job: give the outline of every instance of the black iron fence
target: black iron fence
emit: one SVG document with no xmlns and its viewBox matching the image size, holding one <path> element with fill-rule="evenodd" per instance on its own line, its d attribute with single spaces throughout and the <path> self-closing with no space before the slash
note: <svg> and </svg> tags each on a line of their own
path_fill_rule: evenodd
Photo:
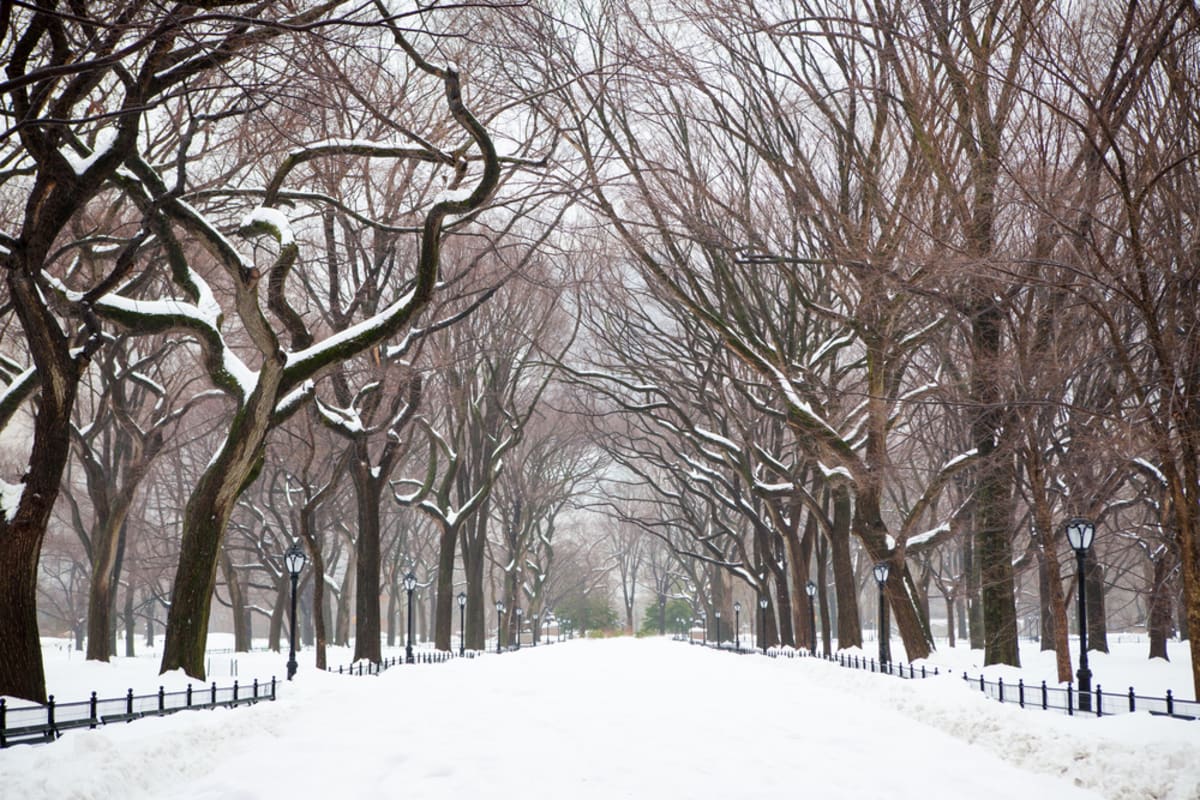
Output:
<svg viewBox="0 0 1200 800">
<path fill-rule="evenodd" d="M 1200 720 L 1200 701 L 1177 699 L 1169 689 L 1163 697 L 1138 695 L 1132 686 L 1125 692 L 1104 692 L 1099 684 L 1080 704 L 1079 694 L 1070 682 L 1063 686 L 1050 686 L 1044 680 L 1039 685 L 1027 684 L 1021 679 L 1014 683 L 999 678 L 995 681 L 988 681 L 983 674 L 973 677 L 964 671 L 963 680 L 998 702 L 1016 704 L 1021 707 L 1060 712 L 1069 715 L 1078 714 L 1100 716 L 1146 711 L 1151 714 L 1186 720 Z M 842 667 L 883 673 L 905 678 L 922 678 L 939 675 L 939 668 L 915 667 L 910 664 L 880 662 L 866 657 L 837 653 L 816 656 L 824 660 L 838 663 Z M 729 643 L 698 642 L 688 637 L 689 642 L 719 649 L 723 651 L 748 655 L 757 654 L 775 658 L 799 658 L 814 657 L 809 651 L 789 648 L 749 649 L 736 649 Z"/>
<path fill-rule="evenodd" d="M 327 672 L 359 676 L 366 675 L 377 675 L 392 667 L 402 665 L 406 662 L 404 656 L 395 656 L 378 663 L 361 661 L 345 666 L 340 666 L 336 669 L 326 668 Z M 421 651 L 414 654 L 414 664 L 438 664 L 461 658 L 472 659 L 480 655 L 480 651 L 467 651 L 461 656 L 451 651 Z"/>
<path fill-rule="evenodd" d="M 58 704 L 52 694 L 46 705 L 9 706 L 4 698 L 0 698 L 0 748 L 23 743 L 53 742 L 64 731 L 75 728 L 90 728 L 152 716 L 162 716 L 184 710 L 239 706 L 276 699 L 277 681 L 273 676 L 269 683 L 260 683 L 256 678 L 250 685 L 241 685 L 235 680 L 231 686 L 219 687 L 214 681 L 209 688 L 195 689 L 190 684 L 184 691 L 166 692 L 161 686 L 156 694 L 134 695 L 132 688 L 122 697 L 100 699 L 94 691 L 89 700 Z"/>
<path fill-rule="evenodd" d="M 1131 686 L 1126 693 L 1103 692 L 1099 684 L 1082 699 L 1071 683 L 1061 686 L 1048 686 L 1044 680 L 1038 685 L 1025 684 L 1022 678 L 1015 683 L 1005 683 L 1002 677 L 993 682 L 986 680 L 984 676 L 973 677 L 964 672 L 963 679 L 989 697 L 1002 703 L 1012 703 L 1024 708 L 1034 708 L 1073 715 L 1077 714 L 1100 716 L 1146 711 L 1150 714 L 1188 720 L 1200 719 L 1200 702 L 1175 698 L 1169 689 L 1163 697 L 1138 695 Z"/>
<path fill-rule="evenodd" d="M 910 679 L 923 678 L 940 675 L 939 669 L 892 662 L 879 662 L 872 658 L 839 652 L 833 654 L 815 655 L 808 650 L 789 648 L 768 648 L 765 652 L 761 649 L 735 648 L 732 642 L 723 642 L 719 644 L 712 642 L 697 642 L 693 639 L 677 636 L 676 639 L 683 639 L 694 645 L 700 645 L 742 655 L 765 655 L 771 658 L 781 658 L 790 659 L 814 657 L 837 664 L 844 668 L 864 670 Z"/>
</svg>

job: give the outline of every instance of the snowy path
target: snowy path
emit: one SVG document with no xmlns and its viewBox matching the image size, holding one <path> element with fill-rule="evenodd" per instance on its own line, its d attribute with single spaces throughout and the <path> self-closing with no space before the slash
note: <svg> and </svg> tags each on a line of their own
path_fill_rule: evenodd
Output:
<svg viewBox="0 0 1200 800">
<path fill-rule="evenodd" d="M 303 671 L 277 702 L 246 709 L 192 713 L 68 735 L 53 746 L 0 751 L 0 788 L 11 798 L 156 798 L 243 800 L 274 798 L 551 798 L 573 800 L 625 798 L 766 798 L 771 797 L 989 800 L 993 798 L 1195 798 L 1200 795 L 1200 725 L 1152 718 L 1069 719 L 992 704 L 951 678 L 912 682 L 847 670 L 815 660 L 778 661 L 726 654 L 662 640 L 577 642 L 443 665 L 394 669 L 377 678 L 348 678 Z"/>
</svg>

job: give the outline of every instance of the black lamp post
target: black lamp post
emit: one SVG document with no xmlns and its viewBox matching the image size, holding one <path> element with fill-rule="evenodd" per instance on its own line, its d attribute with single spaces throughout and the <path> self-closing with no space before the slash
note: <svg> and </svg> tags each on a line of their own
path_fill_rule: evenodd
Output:
<svg viewBox="0 0 1200 800">
<path fill-rule="evenodd" d="M 297 670 L 296 653 L 297 632 L 296 627 L 297 595 L 298 578 L 307 562 L 307 557 L 304 550 L 300 548 L 298 543 L 294 543 L 286 552 L 284 558 L 286 568 L 290 574 L 291 582 L 290 643 L 289 659 L 287 663 L 287 679 L 292 680 Z"/>
<path fill-rule="evenodd" d="M 706 611 L 701 613 L 702 633 L 702 646 L 707 646 L 707 615 Z"/>
<path fill-rule="evenodd" d="M 763 596 L 759 598 L 760 616 L 760 643 L 763 654 L 766 654 L 767 649 L 766 611 L 768 604 L 767 597 Z"/>
<path fill-rule="evenodd" d="M 524 613 L 522 608 L 518 607 L 515 611 L 517 621 L 516 626 L 516 649 L 519 650 L 521 646 L 521 642 L 523 625 L 522 622 Z"/>
<path fill-rule="evenodd" d="M 532 646 L 536 648 L 540 628 L 539 627 L 539 614 L 534 614 L 532 618 L 531 633 Z"/>
<path fill-rule="evenodd" d="M 414 574 L 410 571 L 404 576 L 404 584 L 407 594 L 408 613 L 407 622 L 406 663 L 415 663 L 413 651 L 413 622 L 414 618 L 413 603 L 413 594 L 416 586 L 417 580 Z"/>
<path fill-rule="evenodd" d="M 543 641 L 546 643 L 552 643 L 549 638 L 549 628 L 552 621 L 552 613 L 548 608 L 543 614 L 542 619 L 543 629 Z"/>
<path fill-rule="evenodd" d="M 502 617 L 505 607 L 502 601 L 496 601 L 497 621 L 497 642 L 496 651 L 498 655 L 502 652 Z"/>
<path fill-rule="evenodd" d="M 740 650 L 740 616 L 741 606 L 740 602 L 734 602 L 735 618 L 735 650 Z"/>
<path fill-rule="evenodd" d="M 1087 650 L 1085 556 L 1093 541 L 1095 529 L 1091 520 L 1076 517 L 1066 523 L 1066 533 L 1070 546 L 1075 550 L 1077 566 L 1078 586 L 1077 603 L 1078 609 L 1080 649 L 1079 668 L 1077 672 L 1078 684 L 1078 707 L 1080 711 L 1091 711 L 1091 673 L 1088 665 Z"/>
<path fill-rule="evenodd" d="M 817 647 L 817 639 L 815 625 L 815 597 L 818 586 L 811 580 L 806 583 L 806 592 L 809 599 L 810 633 L 810 654 L 815 656 Z"/>
<path fill-rule="evenodd" d="M 714 613 L 715 621 L 715 627 L 716 645 L 719 649 L 721 645 L 721 611 L 717 609 Z"/>
<path fill-rule="evenodd" d="M 881 667 L 890 662 L 890 649 L 888 643 L 889 632 L 888 627 L 887 605 L 885 593 L 885 586 L 889 572 L 889 564 L 885 562 L 879 562 L 872 568 L 879 588 L 879 660 Z"/>
<path fill-rule="evenodd" d="M 460 657 L 465 655 L 465 607 L 467 600 L 466 592 L 460 592 L 457 596 L 457 600 L 460 611 Z"/>
</svg>

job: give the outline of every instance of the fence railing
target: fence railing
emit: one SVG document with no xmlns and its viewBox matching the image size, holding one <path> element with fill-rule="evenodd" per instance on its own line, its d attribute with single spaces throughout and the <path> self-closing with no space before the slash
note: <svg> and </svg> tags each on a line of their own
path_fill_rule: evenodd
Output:
<svg viewBox="0 0 1200 800">
<path fill-rule="evenodd" d="M 974 678 L 964 671 L 963 680 L 976 687 L 987 696 L 1002 703 L 1016 704 L 1023 708 L 1033 708 L 1075 715 L 1107 716 L 1142 711 L 1155 715 L 1187 720 L 1200 719 L 1200 702 L 1175 698 L 1169 689 L 1163 697 L 1138 695 L 1132 687 L 1122 693 L 1106 692 L 1098 685 L 1082 697 L 1070 681 L 1065 686 L 1048 686 L 1044 680 L 1038 685 L 1025 683 L 1021 678 L 1015 683 L 1007 683 L 1001 678 L 989 682 L 982 674 Z"/>
<path fill-rule="evenodd" d="M 256 678 L 250 685 L 241 685 L 235 680 L 231 686 L 220 687 L 214 682 L 208 688 L 194 689 L 191 684 L 183 691 L 167 692 L 161 686 L 156 694 L 135 695 L 130 688 L 124 697 L 100 699 L 94 691 L 89 700 L 59 704 L 51 694 L 46 705 L 9 706 L 4 698 L 0 698 L 0 748 L 23 743 L 53 742 L 64 731 L 75 728 L 90 728 L 152 716 L 162 716 L 183 710 L 238 706 L 276 699 L 277 683 L 273 676 L 269 683 L 260 683 Z"/>
<path fill-rule="evenodd" d="M 405 658 L 401 656 L 394 656 L 377 663 L 361 660 L 353 664 L 340 666 L 336 669 L 327 667 L 326 672 L 359 676 L 366 675 L 377 675 L 392 667 L 405 664 Z M 461 656 L 451 651 L 419 651 L 414 654 L 414 664 L 438 664 L 461 658 L 472 659 L 480 655 L 480 651 L 467 651 Z"/>
<path fill-rule="evenodd" d="M 761 649 L 737 648 L 730 642 L 697 642 L 693 639 L 676 636 L 681 639 L 694 644 L 742 655 L 765 655 L 771 658 L 784 658 L 789 659 L 813 657 L 834 663 L 844 668 L 864 670 L 910 679 L 924 678 L 941 674 L 938 667 L 930 668 L 895 662 L 879 662 L 874 659 L 852 654 L 839 653 L 816 655 L 805 649 L 797 649 L 789 647 L 778 647 L 768 648 L 765 652 Z"/>
<path fill-rule="evenodd" d="M 1081 710 L 1079 693 L 1069 681 L 1065 686 L 1050 686 L 1044 680 L 1038 685 L 1025 683 L 1023 679 L 1007 683 L 1001 678 L 989 682 L 983 674 L 973 677 L 964 671 L 963 680 L 1000 703 L 1016 704 L 1023 708 L 1032 708 L 1074 715 L 1078 714 L 1100 716 L 1146 711 L 1150 714 L 1188 720 L 1200 720 L 1200 701 L 1177 699 L 1169 689 L 1163 697 L 1138 695 L 1132 687 L 1122 693 L 1104 692 L 1099 684 L 1088 693 Z M 815 656 L 824 660 L 838 663 L 842 667 L 883 673 L 905 678 L 921 678 L 939 675 L 939 668 L 916 667 L 899 663 L 881 663 L 861 656 L 836 653 Z M 769 648 L 764 655 L 774 658 L 797 658 L 814 657 L 808 650 L 788 648 Z M 758 649 L 737 649 L 730 643 L 697 642 L 689 637 L 688 642 L 731 652 L 748 655 L 765 653 Z"/>
</svg>

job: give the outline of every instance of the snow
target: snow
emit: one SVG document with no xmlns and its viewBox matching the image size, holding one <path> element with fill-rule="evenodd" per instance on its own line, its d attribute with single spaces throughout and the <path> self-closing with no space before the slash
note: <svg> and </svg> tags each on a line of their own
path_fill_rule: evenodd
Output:
<svg viewBox="0 0 1200 800">
<path fill-rule="evenodd" d="M 263 225 L 276 232 L 280 247 L 287 247 L 295 244 L 295 238 L 288 217 L 282 212 L 276 209 L 263 206 L 259 206 L 247 213 L 241 222 L 240 227 L 246 229 L 251 229 Z"/>
<path fill-rule="evenodd" d="M 0 480 L 0 517 L 8 516 L 9 512 L 14 512 L 18 509 L 24 488 L 24 484 L 15 484 Z"/>
<path fill-rule="evenodd" d="M 400 666 L 375 677 L 348 677 L 314 671 L 311 650 L 302 651 L 296 681 L 280 683 L 279 700 L 236 709 L 177 713 L 169 717 L 67 732 L 57 743 L 0 750 L 0 784 L 10 798 L 111 798 L 298 798 L 403 796 L 417 798 L 612 798 L 616 797 L 755 798 L 802 795 L 827 799 L 952 800 L 1026 797 L 1194 800 L 1200 791 L 1200 724 L 1136 714 L 1106 718 L 1068 717 L 995 704 L 954 675 L 912 681 L 838 667 L 816 659 L 772 659 L 735 655 L 663 639 L 571 641 L 439 665 Z M 47 664 L 52 691 L 83 697 L 93 687 L 120 694 L 126 677 L 143 675 L 137 691 L 157 689 L 153 659 L 119 659 L 112 665 L 67 661 L 60 654 Z M 236 660 L 241 683 L 282 673 L 287 655 L 267 652 L 212 657 L 214 681 Z M 338 651 L 329 663 L 349 661 Z"/>
<path fill-rule="evenodd" d="M 110 151 L 117 138 L 117 130 L 113 128 L 104 128 L 97 132 L 95 147 L 92 153 L 85 157 L 78 154 L 68 145 L 60 149 L 61 154 L 71 167 L 77 176 L 83 176 L 91 166 Z"/>
</svg>

